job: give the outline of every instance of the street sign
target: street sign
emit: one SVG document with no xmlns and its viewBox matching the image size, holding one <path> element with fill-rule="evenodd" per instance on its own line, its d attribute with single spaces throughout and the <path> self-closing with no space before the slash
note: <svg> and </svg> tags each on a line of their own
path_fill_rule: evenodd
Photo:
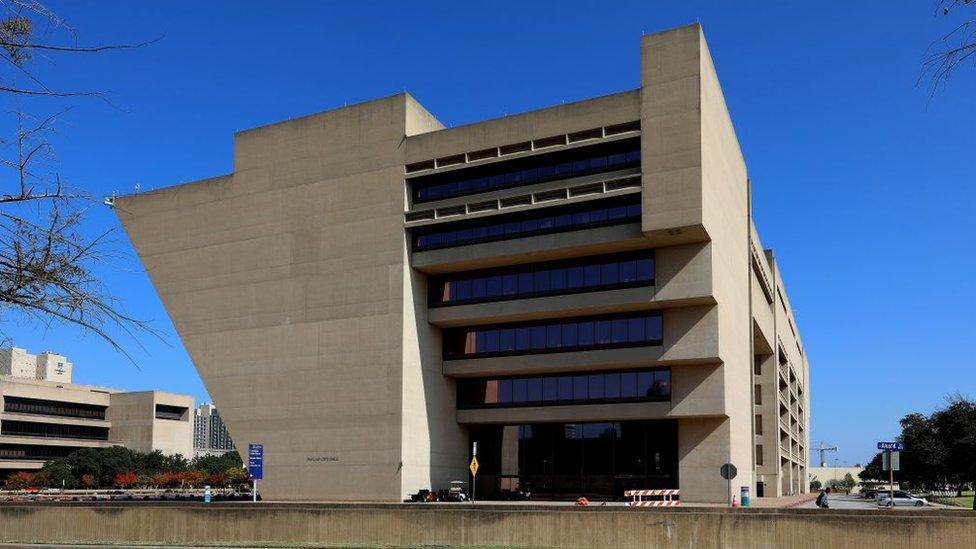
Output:
<svg viewBox="0 0 976 549">
<path fill-rule="evenodd" d="M 903 443 L 899 442 L 877 442 L 877 450 L 883 450 L 902 451 L 905 449 Z"/>
<path fill-rule="evenodd" d="M 882 471 L 900 471 L 900 452 L 896 451 L 887 451 L 882 454 Z"/>
<path fill-rule="evenodd" d="M 730 480 L 734 479 L 737 475 L 737 469 L 732 463 L 727 463 L 722 465 L 720 469 L 720 473 L 723 479 Z"/>
<path fill-rule="evenodd" d="M 726 463 L 720 467 L 720 475 L 728 481 L 728 503 L 730 507 L 734 505 L 732 493 L 731 482 L 737 475 L 737 468 L 731 463 Z"/>
<path fill-rule="evenodd" d="M 251 443 L 248 448 L 248 470 L 252 479 L 263 479 L 263 445 Z"/>
<path fill-rule="evenodd" d="M 478 462 L 477 457 L 472 457 L 472 459 L 469 466 L 472 476 L 476 476 L 479 467 L 479 463 Z"/>
</svg>

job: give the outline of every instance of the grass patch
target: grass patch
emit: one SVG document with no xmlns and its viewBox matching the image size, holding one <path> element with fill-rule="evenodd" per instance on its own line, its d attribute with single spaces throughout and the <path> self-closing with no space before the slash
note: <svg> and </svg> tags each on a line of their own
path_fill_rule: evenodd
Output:
<svg viewBox="0 0 976 549">
<path fill-rule="evenodd" d="M 963 491 L 962 497 L 952 497 L 944 498 L 946 497 L 933 498 L 933 501 L 952 506 L 972 509 L 974 501 L 974 491 Z"/>
</svg>

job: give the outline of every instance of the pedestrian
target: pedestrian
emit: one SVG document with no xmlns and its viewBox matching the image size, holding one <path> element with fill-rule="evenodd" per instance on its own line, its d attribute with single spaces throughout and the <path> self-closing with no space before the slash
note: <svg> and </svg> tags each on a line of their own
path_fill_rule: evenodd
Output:
<svg viewBox="0 0 976 549">
<path fill-rule="evenodd" d="M 818 507 L 823 508 L 829 508 L 829 494 L 831 490 L 830 487 L 826 487 L 818 496 L 815 503 Z"/>
</svg>

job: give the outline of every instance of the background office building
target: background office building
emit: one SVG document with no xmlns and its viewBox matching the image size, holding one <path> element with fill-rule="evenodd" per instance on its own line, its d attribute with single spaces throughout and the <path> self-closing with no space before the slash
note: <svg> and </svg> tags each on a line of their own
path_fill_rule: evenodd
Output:
<svg viewBox="0 0 976 549">
<path fill-rule="evenodd" d="M 641 38 L 639 89 L 449 129 L 408 95 L 402 94 L 238 133 L 235 137 L 233 174 L 118 199 L 116 210 L 234 439 L 265 444 L 266 498 L 396 501 L 410 493 L 466 478 L 472 442 L 478 442 L 478 494 L 500 498 L 506 490 L 529 489 L 537 498 L 619 497 L 629 488 L 680 488 L 683 500 L 725 502 L 729 490 L 718 469 L 729 460 L 741 471 L 731 488 L 748 485 L 768 496 L 805 491 L 808 403 L 807 361 L 774 254 L 763 248 L 752 222 L 747 171 L 701 29 L 694 25 Z"/>
<path fill-rule="evenodd" d="M 219 412 L 213 404 L 202 404 L 194 411 L 193 440 L 193 456 L 214 455 L 221 455 L 229 451 L 235 450 L 235 446 L 225 425 L 220 416 Z"/>
<path fill-rule="evenodd" d="M 13 347 L 0 348 L 0 375 L 11 376 L 21 378 L 51 381 L 71 382 L 73 366 L 64 356 L 47 351 L 34 355 L 29 353 L 24 349 Z"/>
<path fill-rule="evenodd" d="M 191 396 L 155 391 L 129 392 L 106 388 L 71 383 L 71 364 L 61 355 L 43 353 L 34 359 L 22 349 L 0 349 L 0 357 L 14 356 L 16 364 L 41 364 L 41 358 L 48 357 L 56 381 L 50 381 L 50 374 L 28 367 L 7 368 L 8 361 L 0 364 L 0 478 L 12 472 L 41 469 L 45 461 L 62 457 L 82 448 L 103 448 L 121 445 L 140 452 L 161 451 L 166 454 L 179 454 L 192 458 L 191 432 L 192 428 L 190 416 L 194 402 Z M 58 373 L 59 363 L 65 364 L 64 371 Z"/>
</svg>

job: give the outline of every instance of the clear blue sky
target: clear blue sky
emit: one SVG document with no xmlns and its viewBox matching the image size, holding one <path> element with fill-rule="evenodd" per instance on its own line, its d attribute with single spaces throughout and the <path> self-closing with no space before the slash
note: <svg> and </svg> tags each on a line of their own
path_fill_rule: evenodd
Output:
<svg viewBox="0 0 976 549">
<path fill-rule="evenodd" d="M 915 85 L 920 58 L 929 43 L 947 29 L 930 0 L 894 2 L 509 2 L 438 2 L 408 9 L 405 1 L 372 6 L 321 2 L 256 4 L 237 2 L 49 2 L 77 29 L 82 44 L 133 42 L 164 36 L 151 47 L 78 59 L 56 55 L 40 65 L 48 84 L 65 88 L 107 90 L 115 108 L 97 99 L 73 100 L 56 142 L 64 178 L 97 194 L 155 188 L 230 172 L 233 131 L 407 90 L 446 124 L 455 125 L 637 87 L 640 34 L 698 21 L 703 24 L 754 184 L 754 213 L 765 244 L 776 249 L 812 365 L 812 447 L 823 441 L 840 446 L 840 463 L 868 460 L 875 442 L 897 434 L 897 420 L 907 412 L 932 410 L 951 391 L 976 396 L 974 252 L 976 201 L 976 111 L 973 107 L 976 70 L 964 70 L 933 100 Z M 134 253 L 105 276 L 133 315 L 154 320 L 170 345 L 146 340 L 147 352 L 136 350 L 138 369 L 97 339 L 67 328 L 4 324 L 21 348 L 58 350 L 74 360 L 77 381 L 127 388 L 154 388 L 191 393 L 203 401 L 207 394 Z M 114 216 L 99 207 L 90 219 L 91 230 L 116 224 Z M 119 247 L 132 253 L 123 233 Z"/>
</svg>

